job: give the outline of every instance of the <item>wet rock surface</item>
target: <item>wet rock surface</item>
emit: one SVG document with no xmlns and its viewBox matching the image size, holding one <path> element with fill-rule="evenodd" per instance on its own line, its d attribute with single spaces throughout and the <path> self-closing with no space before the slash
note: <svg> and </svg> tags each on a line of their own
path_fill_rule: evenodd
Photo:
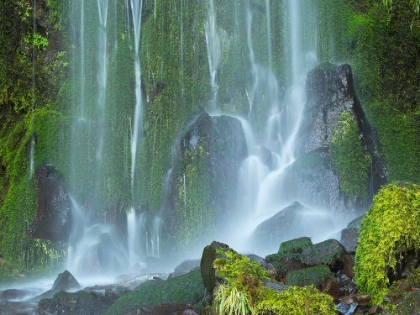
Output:
<svg viewBox="0 0 420 315">
<path fill-rule="evenodd" d="M 318 235 L 322 233 L 333 226 L 331 219 L 328 215 L 322 214 L 305 207 L 297 202 L 293 202 L 287 207 L 277 213 L 257 226 L 253 235 L 254 248 L 276 248 L 281 242 L 301 236 L 303 232 L 305 236 L 309 236 Z"/>
<path fill-rule="evenodd" d="M 65 241 L 69 238 L 71 219 L 71 203 L 70 198 L 59 178 L 57 173 L 52 165 L 47 165 L 43 164 L 38 166 L 35 172 L 37 188 L 36 205 L 36 209 L 37 213 L 29 232 L 32 237 L 37 238 L 50 240 L 55 242 L 60 241 Z"/>
<path fill-rule="evenodd" d="M 54 283 L 51 289 L 53 291 L 68 291 L 81 289 L 81 287 L 77 280 L 75 278 L 69 271 L 65 270 L 64 272 L 59 274 Z"/>
</svg>

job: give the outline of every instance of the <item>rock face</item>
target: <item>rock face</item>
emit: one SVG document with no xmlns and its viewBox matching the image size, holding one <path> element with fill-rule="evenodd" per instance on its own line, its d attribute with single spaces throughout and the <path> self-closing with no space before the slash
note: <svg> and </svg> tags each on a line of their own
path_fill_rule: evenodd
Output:
<svg viewBox="0 0 420 315">
<path fill-rule="evenodd" d="M 209 239 L 213 239 L 216 233 L 227 230 L 234 214 L 236 198 L 238 193 L 237 182 L 241 163 L 248 155 L 246 141 L 241 122 L 236 118 L 223 115 L 212 117 L 202 110 L 194 115 L 185 125 L 174 146 L 174 156 L 172 176 L 169 182 L 171 187 L 166 191 L 170 193 L 166 197 L 161 212 L 164 222 L 166 238 L 176 239 L 176 245 L 182 244 L 183 248 L 191 247 L 202 248 Z M 175 247 L 170 246 L 169 251 Z"/>
<path fill-rule="evenodd" d="M 340 191 L 339 181 L 337 176 L 334 172 L 330 156 L 327 152 L 311 152 L 313 153 L 304 154 L 285 170 L 284 176 L 285 186 L 283 193 L 287 200 L 298 200 L 303 203 L 310 204 L 316 208 L 332 211 L 344 211 L 351 208 L 352 204 L 344 197 Z"/>
<path fill-rule="evenodd" d="M 37 186 L 37 214 L 30 229 L 30 235 L 35 238 L 39 238 L 54 241 L 67 241 L 70 231 L 71 202 L 69 196 L 57 176 L 53 166 L 44 164 L 37 167 L 35 174 Z"/>
<path fill-rule="evenodd" d="M 322 65 L 309 73 L 306 81 L 307 99 L 300 129 L 297 136 L 297 142 L 296 154 L 298 158 L 297 163 L 304 167 L 290 167 L 288 176 L 286 176 L 287 186 L 293 194 L 294 199 L 304 203 L 309 200 L 316 206 L 335 211 L 347 211 L 365 206 L 360 200 L 347 198 L 340 192 L 339 181 L 332 167 L 329 148 L 340 117 L 343 112 L 347 112 L 357 123 L 361 140 L 360 143 L 366 155 L 370 156 L 372 160 L 372 169 L 369 175 L 370 195 L 376 192 L 386 180 L 386 171 L 383 162 L 375 156 L 374 151 L 378 148 L 379 144 L 374 131 L 369 124 L 360 103 L 355 94 L 351 69 L 349 65 L 344 64 L 339 66 L 329 65 Z M 324 161 L 320 163 L 309 162 L 309 166 L 307 162 L 315 159 Z"/>
<path fill-rule="evenodd" d="M 333 224 L 330 217 L 324 214 L 318 213 L 304 206 L 297 202 L 293 202 L 293 203 L 257 226 L 254 233 L 253 238 L 255 248 L 264 248 L 273 250 L 282 242 L 291 239 L 303 236 L 313 237 L 314 236 L 321 235 L 332 228 Z"/>
<path fill-rule="evenodd" d="M 349 65 L 336 66 L 330 65 L 323 68 L 318 68 L 309 73 L 306 84 L 308 102 L 306 104 L 301 126 L 300 135 L 298 142 L 299 146 L 299 152 L 302 154 L 317 151 L 327 151 L 332 138 L 333 131 L 337 127 L 338 119 L 343 111 L 350 112 L 353 116 L 357 117 L 357 115 L 364 116 L 354 91 L 351 69 Z M 357 118 L 362 119 L 362 117 Z"/>
</svg>

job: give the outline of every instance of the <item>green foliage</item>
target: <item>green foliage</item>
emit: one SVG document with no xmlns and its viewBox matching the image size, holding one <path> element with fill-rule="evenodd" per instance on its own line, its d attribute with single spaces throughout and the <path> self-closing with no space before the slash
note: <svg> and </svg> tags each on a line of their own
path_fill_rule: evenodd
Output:
<svg viewBox="0 0 420 315">
<path fill-rule="evenodd" d="M 368 193 L 368 172 L 370 164 L 370 156 L 364 153 L 359 134 L 358 124 L 355 118 L 347 111 L 343 111 L 339 118 L 337 126 L 333 133 L 330 145 L 330 151 L 333 165 L 338 177 L 341 191 L 347 196 L 351 198 L 356 197 L 366 200 Z"/>
<path fill-rule="evenodd" d="M 317 266 L 288 272 L 286 276 L 286 284 L 294 286 L 306 286 L 313 285 L 317 287 L 321 287 L 324 283 L 327 278 L 332 274 L 330 270 L 326 265 Z"/>
<path fill-rule="evenodd" d="M 236 287 L 228 286 L 221 284 L 217 286 L 214 300 L 213 304 L 216 306 L 216 310 L 217 314 L 224 315 L 226 314 L 231 315 L 233 314 L 238 315 L 247 315 L 249 312 L 249 308 L 250 308 L 247 296 L 243 293 L 239 292 Z"/>
<path fill-rule="evenodd" d="M 201 272 L 197 269 L 186 274 L 161 282 L 153 281 L 144 282 L 137 287 L 132 292 L 121 297 L 108 310 L 106 315 L 114 315 L 124 314 L 131 310 L 147 306 L 151 306 L 165 304 L 196 304 L 204 297 L 204 287 L 201 276 Z"/>
<path fill-rule="evenodd" d="M 214 263 L 217 274 L 223 278 L 225 282 L 217 288 L 214 308 L 221 310 L 221 314 L 288 314 L 302 315 L 317 314 L 335 314 L 335 306 L 332 298 L 328 295 L 320 292 L 313 287 L 307 287 L 301 288 L 295 287 L 291 287 L 284 291 L 278 292 L 268 287 L 263 286 L 262 279 L 267 277 L 266 271 L 257 263 L 252 261 L 247 257 L 243 256 L 231 251 L 224 251 L 225 258 L 217 258 Z"/>
<path fill-rule="evenodd" d="M 359 232 L 359 243 L 356 251 L 355 268 L 356 282 L 362 292 L 366 292 L 371 295 L 373 304 L 380 304 L 387 293 L 390 282 L 388 276 L 388 272 L 395 272 L 399 260 L 407 251 L 420 248 L 420 230 L 417 225 L 420 221 L 420 187 L 414 184 L 403 184 L 390 184 L 381 189 L 374 199 L 373 204 L 363 219 Z"/>
<path fill-rule="evenodd" d="M 253 311 L 254 314 L 265 314 L 290 315 L 332 315 L 336 314 L 334 302 L 331 296 L 320 292 L 312 286 L 308 287 L 291 287 L 285 291 L 279 292 L 272 290 L 264 290 L 263 298 L 258 302 Z"/>
</svg>

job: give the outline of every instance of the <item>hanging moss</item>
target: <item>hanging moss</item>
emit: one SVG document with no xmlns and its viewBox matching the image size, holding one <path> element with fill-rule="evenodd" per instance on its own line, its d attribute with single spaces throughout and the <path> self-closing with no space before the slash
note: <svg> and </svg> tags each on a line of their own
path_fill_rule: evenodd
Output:
<svg viewBox="0 0 420 315">
<path fill-rule="evenodd" d="M 365 201 L 367 197 L 368 173 L 370 162 L 369 156 L 364 153 L 359 134 L 358 124 L 355 118 L 347 111 L 343 111 L 339 118 L 336 128 L 333 133 L 330 145 L 330 151 L 333 165 L 338 177 L 341 191 L 350 198 L 358 197 Z"/>
<path fill-rule="evenodd" d="M 388 292 L 390 283 L 390 278 L 398 277 L 397 273 L 398 267 L 404 254 L 411 250 L 418 250 L 420 247 L 420 230 L 417 225 L 420 219 L 420 189 L 418 185 L 401 183 L 399 184 L 391 184 L 381 189 L 374 199 L 373 204 L 363 219 L 359 232 L 359 239 L 356 251 L 355 267 L 356 283 L 361 291 L 370 294 L 372 298 L 372 304 L 382 304 L 385 296 Z"/>
</svg>

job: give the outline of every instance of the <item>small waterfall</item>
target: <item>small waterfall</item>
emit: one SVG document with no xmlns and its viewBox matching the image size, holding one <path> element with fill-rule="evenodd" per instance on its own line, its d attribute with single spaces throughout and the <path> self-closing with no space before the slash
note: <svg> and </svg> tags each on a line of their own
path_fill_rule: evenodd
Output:
<svg viewBox="0 0 420 315">
<path fill-rule="evenodd" d="M 85 120 L 85 88 L 86 84 L 85 63 L 85 27 L 85 20 L 84 13 L 85 9 L 84 0 L 82 0 L 80 10 L 80 114 L 79 119 L 83 121 Z"/>
<path fill-rule="evenodd" d="M 97 99 L 98 113 L 98 141 L 96 153 L 96 159 L 101 161 L 102 154 L 105 130 L 105 120 L 106 98 L 107 76 L 108 57 L 107 50 L 107 38 L 108 2 L 110 0 L 97 0 L 100 27 L 99 28 L 98 33 L 99 40 L 97 53 L 98 57 L 98 95 Z M 82 48 L 81 51 L 84 51 L 84 45 L 81 45 Z M 82 93 L 83 99 L 84 97 L 84 93 Z"/>
<path fill-rule="evenodd" d="M 32 99 L 31 118 L 30 129 L 32 133 L 30 141 L 29 165 L 29 179 L 31 179 L 34 173 L 35 146 L 34 123 L 34 114 L 36 102 L 36 96 L 35 89 L 36 85 L 35 80 L 35 71 L 36 53 L 35 49 L 36 27 L 36 6 L 37 8 L 36 0 L 33 0 L 33 28 L 32 59 Z"/>
<path fill-rule="evenodd" d="M 135 59 L 135 91 L 136 101 L 134 113 L 134 126 L 130 127 L 131 133 L 131 170 L 132 208 L 127 212 L 128 234 L 128 242 L 130 265 L 132 265 L 140 261 L 142 257 L 141 242 L 142 232 L 147 233 L 144 228 L 145 216 L 144 212 L 138 219 L 134 208 L 135 196 L 136 164 L 138 152 L 137 151 L 138 147 L 143 131 L 143 116 L 141 82 L 140 44 L 140 40 L 142 5 L 143 1 L 130 0 L 134 31 Z M 146 254 L 148 250 L 147 235 L 146 235 Z"/>
<path fill-rule="evenodd" d="M 217 76 L 217 70 L 219 66 L 221 58 L 221 42 L 220 37 L 217 31 L 216 18 L 215 10 L 214 5 L 214 1 L 210 0 L 208 4 L 207 10 L 208 14 L 208 19 L 205 25 L 205 31 L 207 47 L 207 51 L 208 59 L 210 74 L 210 81 L 212 89 L 211 109 L 214 110 L 217 108 L 217 97 L 218 87 L 216 78 Z"/>
<path fill-rule="evenodd" d="M 135 58 L 135 74 L 136 84 L 135 88 L 136 102 L 134 116 L 134 128 L 132 133 L 131 144 L 132 162 L 131 167 L 132 185 L 132 189 L 134 189 L 135 180 L 136 172 L 137 150 L 138 144 L 143 132 L 143 116 L 141 82 L 141 74 L 140 51 L 140 40 L 141 22 L 142 6 L 143 0 L 131 0 L 131 9 L 134 27 Z"/>
</svg>

